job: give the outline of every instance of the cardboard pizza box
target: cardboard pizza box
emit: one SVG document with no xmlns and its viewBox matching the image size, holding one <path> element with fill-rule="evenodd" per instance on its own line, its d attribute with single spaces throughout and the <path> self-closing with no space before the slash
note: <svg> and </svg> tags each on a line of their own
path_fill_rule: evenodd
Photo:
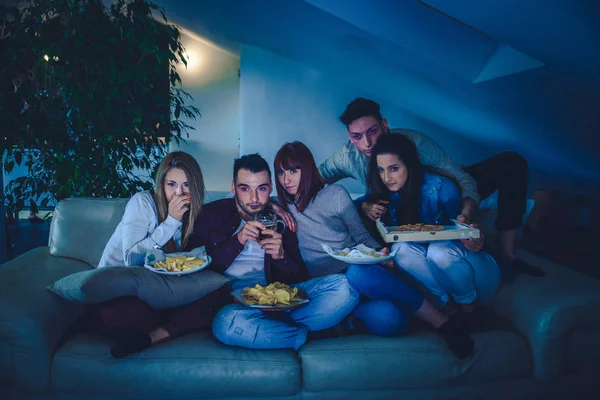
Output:
<svg viewBox="0 0 600 400">
<path fill-rule="evenodd" d="M 376 219 L 376 227 L 386 243 L 403 242 L 426 242 L 446 240 L 455 240 L 473 238 L 480 238 L 480 233 L 479 229 L 470 227 L 469 225 L 460 223 L 452 219 L 455 225 L 443 226 L 443 230 L 431 231 L 395 231 L 396 226 L 386 226 L 380 219 Z"/>
</svg>

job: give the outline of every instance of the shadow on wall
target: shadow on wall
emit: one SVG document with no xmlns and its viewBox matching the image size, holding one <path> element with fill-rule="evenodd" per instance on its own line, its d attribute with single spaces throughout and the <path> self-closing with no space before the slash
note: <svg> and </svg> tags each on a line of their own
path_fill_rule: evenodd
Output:
<svg viewBox="0 0 600 400">
<path fill-rule="evenodd" d="M 232 54 L 184 29 L 182 40 L 188 54 L 188 67 L 178 66 L 182 79 L 182 87 L 193 97 L 190 103 L 201 111 L 201 118 L 185 121 L 195 129 L 191 130 L 185 144 L 172 144 L 169 150 L 180 150 L 190 153 L 199 163 L 202 169 L 207 190 L 226 191 L 230 189 L 233 159 L 239 156 L 239 139 L 240 123 L 239 118 L 240 78 L 239 73 L 240 63 L 239 56 Z"/>
</svg>

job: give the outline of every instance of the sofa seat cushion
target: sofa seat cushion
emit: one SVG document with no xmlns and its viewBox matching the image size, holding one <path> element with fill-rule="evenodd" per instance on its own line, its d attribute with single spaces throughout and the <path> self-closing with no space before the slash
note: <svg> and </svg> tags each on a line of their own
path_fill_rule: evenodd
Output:
<svg viewBox="0 0 600 400">
<path fill-rule="evenodd" d="M 8 342 L 0 351 L 0 372 L 4 373 L 6 367 L 11 369 L 10 378 L 18 389 L 32 393 L 43 393 L 49 389 L 50 377 L 50 363 L 56 344 L 67 329 L 83 313 L 83 307 L 66 301 L 46 290 L 47 285 L 67 275 L 90 269 L 89 265 L 76 260 L 51 256 L 48 247 L 41 247 L 31 250 L 9 261 L 0 267 L 0 340 Z"/>
<path fill-rule="evenodd" d="M 114 359 L 110 354 L 111 340 L 94 335 L 81 334 L 72 338 L 56 351 L 52 366 L 52 388 L 57 392 L 79 394 L 95 393 L 99 397 L 107 398 L 118 397 L 132 399 L 165 399 L 227 397 L 254 397 L 289 396 L 299 392 L 301 375 L 300 366 L 296 353 L 290 350 L 253 350 L 227 346 L 219 342 L 208 332 L 200 332 L 181 337 L 152 347 L 140 353 L 121 359 Z"/>
<path fill-rule="evenodd" d="M 415 331 L 404 336 L 388 338 L 365 335 L 361 335 L 310 342 L 301 348 L 299 355 L 302 363 L 302 376 L 304 388 L 308 391 L 341 390 L 374 390 L 439 387 L 446 385 L 497 381 L 526 376 L 532 373 L 531 361 L 526 343 L 523 338 L 511 332 L 497 331 L 484 332 L 473 335 L 476 348 L 475 353 L 470 359 L 460 360 L 452 354 L 441 337 L 432 331 Z"/>
</svg>

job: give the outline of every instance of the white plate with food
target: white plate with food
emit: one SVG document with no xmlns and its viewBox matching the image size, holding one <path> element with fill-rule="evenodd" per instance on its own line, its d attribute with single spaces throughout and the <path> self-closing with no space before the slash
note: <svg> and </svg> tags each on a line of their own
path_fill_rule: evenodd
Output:
<svg viewBox="0 0 600 400">
<path fill-rule="evenodd" d="M 277 282 L 263 286 L 257 285 L 235 290 L 231 294 L 236 302 L 249 307 L 259 309 L 265 311 L 287 311 L 295 309 L 309 302 L 307 295 L 301 291 L 288 285 Z"/>
<path fill-rule="evenodd" d="M 395 256 L 395 251 L 387 255 L 386 255 L 381 252 L 362 244 L 360 244 L 351 248 L 346 248 L 338 250 L 333 250 L 329 245 L 321 244 L 323 250 L 327 252 L 331 257 L 349 264 L 377 264 L 391 259 Z"/>
<path fill-rule="evenodd" d="M 144 267 L 156 273 L 167 275 L 182 275 L 194 273 L 204 269 L 210 265 L 212 260 L 210 256 L 206 255 L 204 247 L 200 247 L 189 252 L 169 253 L 165 253 L 161 250 L 153 250 L 146 255 Z"/>
</svg>

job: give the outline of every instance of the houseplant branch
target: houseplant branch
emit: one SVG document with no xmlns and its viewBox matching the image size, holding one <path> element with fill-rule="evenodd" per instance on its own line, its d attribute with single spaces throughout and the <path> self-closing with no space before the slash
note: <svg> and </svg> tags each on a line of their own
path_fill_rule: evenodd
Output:
<svg viewBox="0 0 600 400">
<path fill-rule="evenodd" d="M 107 7 L 101 0 L 30 0 L 19 3 L 19 7 L 1 7 L 0 14 L 3 38 L 0 42 L 0 54 L 5 61 L 0 68 L 0 134 L 3 139 L 0 148 L 4 170 L 9 174 L 15 166 L 24 165 L 28 168 L 27 176 L 9 182 L 6 189 L 5 203 L 9 209 L 21 209 L 33 199 L 34 205 L 46 207 L 65 197 L 78 196 L 101 197 L 127 197 L 140 190 L 149 189 L 153 183 L 141 175 L 151 176 L 172 141 L 179 142 L 187 138 L 192 127 L 186 121 L 199 117 L 200 111 L 188 103 L 191 98 L 181 87 L 181 80 L 176 69 L 177 64 L 185 62 L 179 29 L 167 21 L 165 12 L 149 0 L 119 0 Z M 160 23 L 154 15 L 162 15 Z M 16 79 L 19 85 L 11 84 Z"/>
</svg>

